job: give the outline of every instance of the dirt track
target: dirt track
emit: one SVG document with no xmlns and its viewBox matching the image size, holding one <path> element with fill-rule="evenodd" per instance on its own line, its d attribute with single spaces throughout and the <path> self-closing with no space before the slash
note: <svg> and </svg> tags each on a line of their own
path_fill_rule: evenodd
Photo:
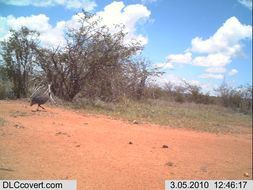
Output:
<svg viewBox="0 0 253 190">
<path fill-rule="evenodd" d="M 118 120 L 114 120 L 107 117 L 90 115 L 71 110 L 46 106 L 48 111 L 32 112 L 28 102 L 8 101 L 0 101 L 0 117 L 6 120 L 6 124 L 0 127 L 0 179 L 77 179 L 78 190 L 106 189 L 110 190 L 157 189 L 164 189 L 164 179 L 252 179 L 252 143 L 251 134 L 231 135 L 212 134 L 181 129 L 175 129 L 156 126 L 137 124 L 131 124 Z M 244 177 L 245 172 L 249 173 L 250 177 Z M 166 144 L 169 148 L 161 148 Z"/>
</svg>

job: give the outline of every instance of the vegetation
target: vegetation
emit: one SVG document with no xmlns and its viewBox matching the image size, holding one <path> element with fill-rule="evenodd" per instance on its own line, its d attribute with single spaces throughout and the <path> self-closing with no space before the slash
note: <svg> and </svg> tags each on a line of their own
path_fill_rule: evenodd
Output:
<svg viewBox="0 0 253 190">
<path fill-rule="evenodd" d="M 19 117 L 28 116 L 32 114 L 30 113 L 18 111 L 14 111 L 16 112 L 11 112 L 10 116 L 15 117 Z"/>
<path fill-rule="evenodd" d="M 183 103 L 173 102 L 165 100 L 158 100 L 150 99 L 142 101 L 136 101 L 128 99 L 117 104 L 111 103 L 106 103 L 101 101 L 89 102 L 85 104 L 74 105 L 74 109 L 75 108 L 87 111 L 91 113 L 98 114 L 104 114 L 114 118 L 119 118 L 131 122 L 136 121 L 139 123 L 151 123 L 161 125 L 165 127 L 171 127 L 192 129 L 200 131 L 204 131 L 216 133 L 239 133 L 248 132 L 252 125 L 252 119 L 250 115 L 246 115 L 241 113 L 235 112 L 229 108 L 227 108 L 217 105 L 208 105 L 192 103 Z M 73 104 L 70 105 L 73 107 Z"/>
<path fill-rule="evenodd" d="M 172 110 L 171 113 L 178 113 L 179 116 L 188 112 L 182 109 L 180 113 L 179 103 L 192 104 L 192 103 L 209 105 L 210 104 L 221 105 L 246 114 L 252 114 L 252 86 L 231 87 L 224 82 L 216 91 L 218 96 L 214 97 L 203 93 L 201 88 L 186 81 L 183 81 L 183 85 L 175 85 L 171 83 L 167 83 L 163 88 L 148 82 L 152 76 L 163 74 L 151 68 L 149 61 L 141 56 L 143 48 L 136 40 L 126 42 L 126 33 L 124 33 L 124 26 L 119 25 L 115 25 L 115 29 L 112 33 L 107 26 L 101 24 L 101 20 L 93 15 L 85 12 L 79 14 L 79 28 L 66 28 L 65 38 L 66 44 L 55 49 L 42 47 L 38 39 L 39 33 L 24 27 L 17 31 L 11 30 L 11 34 L 9 38 L 1 43 L 0 86 L 0 99 L 7 98 L 18 98 L 27 97 L 37 89 L 42 89 L 46 84 L 51 83 L 54 95 L 63 100 L 81 105 L 91 102 L 91 104 L 97 106 L 96 102 L 108 102 L 104 105 L 117 102 L 114 106 L 112 110 L 130 109 L 137 105 L 146 110 L 156 106 L 159 102 L 164 101 L 164 104 L 176 103 L 179 110 Z M 163 119 L 157 119 L 157 113 L 161 113 L 165 116 L 171 108 L 166 107 L 163 111 L 153 110 L 151 115 L 139 111 L 135 114 L 142 114 L 147 116 L 148 120 L 153 120 L 157 123 L 163 123 Z M 131 104 L 125 104 L 126 100 L 137 103 Z M 158 103 L 149 103 L 150 99 L 158 101 Z M 189 112 L 189 114 L 194 114 L 194 111 Z M 140 110 L 136 108 L 131 111 Z M 147 103 L 146 108 L 143 102 Z M 166 125 L 171 123 L 164 122 Z"/>
<path fill-rule="evenodd" d="M 67 28 L 66 37 L 65 35 L 66 43 L 65 47 L 52 50 L 41 48 L 37 48 L 36 63 L 43 71 L 44 78 L 52 83 L 52 88 L 55 95 L 65 100 L 70 101 L 77 95 L 93 100 L 97 98 L 101 99 L 103 101 L 117 101 L 120 97 L 125 96 L 139 98 L 142 96 L 147 77 L 155 73 L 148 69 L 145 60 L 137 57 L 137 53 L 141 52 L 142 48 L 138 42 L 132 41 L 126 44 L 124 40 L 126 35 L 123 31 L 123 26 L 115 26 L 115 31 L 118 32 L 111 33 L 107 27 L 101 24 L 99 19 L 94 18 L 94 16 L 86 13 L 80 15 L 80 27 L 77 29 Z"/>
<path fill-rule="evenodd" d="M 217 89 L 216 90 L 219 94 L 221 104 L 226 107 L 230 107 L 241 112 L 246 113 L 252 113 L 252 86 L 248 85 L 244 86 L 240 86 L 236 88 L 233 87 L 224 82 L 221 86 Z"/>
<path fill-rule="evenodd" d="M 2 49 L 1 53 L 4 64 L 4 68 L 1 68 L 1 73 L 7 76 L 9 80 L 12 84 L 12 90 L 14 94 L 17 98 L 27 97 L 28 93 L 29 78 L 32 74 L 34 65 L 33 61 L 35 57 L 34 52 L 38 42 L 37 38 L 39 34 L 34 31 L 32 31 L 25 27 L 23 27 L 18 31 L 11 30 L 11 35 L 8 40 L 1 42 Z M 2 85 L 2 94 L 4 90 Z"/>
<path fill-rule="evenodd" d="M 116 101 L 123 97 L 129 97 L 139 99 L 143 96 L 143 92 L 145 88 L 147 79 L 150 75 L 155 75 L 157 71 L 148 68 L 148 63 L 140 54 L 143 48 L 137 41 L 131 41 L 126 43 L 125 39 L 126 33 L 123 32 L 123 26 L 116 25 L 114 33 L 110 32 L 108 27 L 101 25 L 101 20 L 88 13 L 84 12 L 79 14 L 79 28 L 66 28 L 66 35 L 65 33 L 66 44 L 62 47 L 54 49 L 46 48 L 41 47 L 37 39 L 38 33 L 27 28 L 23 27 L 18 31 L 11 30 L 11 36 L 8 40 L 1 43 L 2 49 L 3 67 L 7 74 L 8 78 L 11 82 L 13 91 L 16 98 L 27 97 L 29 88 L 48 83 L 52 83 L 52 90 L 56 96 L 67 101 L 72 101 L 77 94 L 92 100 L 98 98 L 104 101 Z"/>
<path fill-rule="evenodd" d="M 6 122 L 3 118 L 0 117 L 0 126 L 3 126 Z"/>
</svg>

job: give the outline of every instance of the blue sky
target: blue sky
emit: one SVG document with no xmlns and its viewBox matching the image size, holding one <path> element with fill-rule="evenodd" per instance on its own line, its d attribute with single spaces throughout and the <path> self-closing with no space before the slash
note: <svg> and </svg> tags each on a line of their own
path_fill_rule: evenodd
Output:
<svg viewBox="0 0 253 190">
<path fill-rule="evenodd" d="M 129 34 L 127 40 L 135 39 L 140 41 L 145 47 L 144 52 L 144 56 L 151 60 L 154 66 L 165 72 L 165 74 L 157 79 L 157 83 L 162 84 L 166 82 L 179 83 L 183 79 L 193 84 L 202 86 L 206 91 L 210 91 L 218 86 L 225 80 L 233 85 L 252 84 L 252 0 L 130 0 L 126 1 L 92 0 L 48 0 L 44 1 L 34 0 L 0 0 L 0 40 L 8 37 L 8 28 L 18 29 L 21 25 L 25 25 L 33 29 L 37 29 L 42 33 L 41 38 L 42 43 L 47 46 L 52 46 L 60 43 L 64 43 L 63 32 L 64 26 L 76 26 L 76 19 L 74 15 L 83 8 L 101 16 L 109 27 L 113 24 L 121 22 L 126 25 L 126 29 Z"/>
</svg>

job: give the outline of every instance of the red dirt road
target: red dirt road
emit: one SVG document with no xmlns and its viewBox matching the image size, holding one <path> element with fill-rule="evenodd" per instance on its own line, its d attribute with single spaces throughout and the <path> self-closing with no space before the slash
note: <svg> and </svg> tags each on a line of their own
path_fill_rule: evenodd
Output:
<svg viewBox="0 0 253 190">
<path fill-rule="evenodd" d="M 230 135 L 212 134 L 181 129 L 174 129 L 144 124 L 132 124 L 119 120 L 114 120 L 104 116 L 96 116 L 61 108 L 45 106 L 48 111 L 32 112 L 28 102 L 12 101 L 0 101 L 0 118 L 6 120 L 5 124 L 0 127 L 0 179 L 77 179 L 78 190 L 93 190 L 97 189 L 104 190 L 138 190 L 149 190 L 164 189 L 164 180 L 169 179 L 252 179 L 252 138 L 251 134 Z M 244 176 L 245 172 L 249 173 L 249 177 Z M 166 144 L 169 148 L 161 148 Z"/>
</svg>

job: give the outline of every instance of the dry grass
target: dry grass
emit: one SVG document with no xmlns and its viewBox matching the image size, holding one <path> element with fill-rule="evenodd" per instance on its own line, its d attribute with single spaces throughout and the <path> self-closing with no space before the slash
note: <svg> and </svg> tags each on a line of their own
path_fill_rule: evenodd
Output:
<svg viewBox="0 0 253 190">
<path fill-rule="evenodd" d="M 13 117 L 20 117 L 32 115 L 30 113 L 18 111 L 14 111 L 16 112 L 11 112 L 10 116 L 11 115 Z"/>
<path fill-rule="evenodd" d="M 100 114 L 104 114 L 116 118 L 120 118 L 131 122 L 135 120 L 139 123 L 149 123 L 161 125 L 167 127 L 185 128 L 192 129 L 200 131 L 205 131 L 217 133 L 249 133 L 251 129 L 252 123 L 252 116 L 236 112 L 226 108 L 214 105 L 208 105 L 189 103 L 180 104 L 180 103 L 161 101 L 155 101 L 151 100 L 143 102 L 138 102 L 128 100 L 117 104 L 105 103 L 99 101 L 93 104 L 85 105 L 75 107 L 78 108 L 83 109 L 91 113 Z"/>
<path fill-rule="evenodd" d="M 6 122 L 3 118 L 0 117 L 0 126 L 3 126 Z"/>
</svg>

